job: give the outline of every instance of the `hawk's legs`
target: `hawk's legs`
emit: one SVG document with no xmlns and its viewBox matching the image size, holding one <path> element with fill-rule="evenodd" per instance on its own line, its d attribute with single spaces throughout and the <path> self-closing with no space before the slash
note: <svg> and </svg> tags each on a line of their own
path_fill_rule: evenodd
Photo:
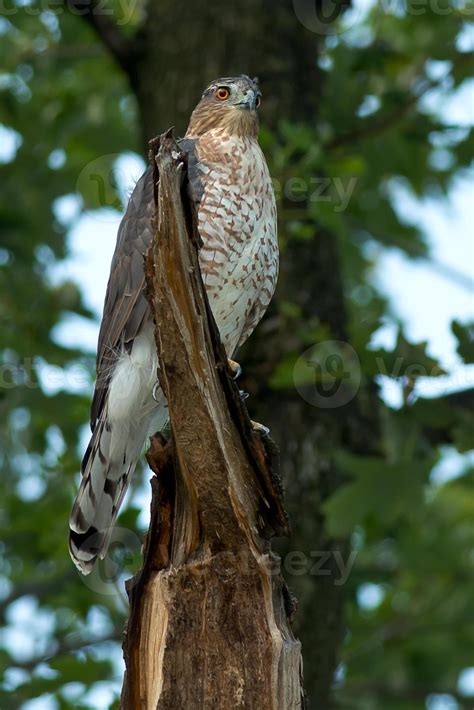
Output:
<svg viewBox="0 0 474 710">
<path fill-rule="evenodd" d="M 234 380 L 239 378 L 242 373 L 242 369 L 239 363 L 229 358 L 228 361 L 228 365 L 231 375 Z M 257 432 L 263 435 L 268 436 L 270 432 L 269 428 L 258 422 L 251 420 L 252 429 Z M 249 397 L 249 393 L 243 390 L 239 390 L 240 396 L 243 402 Z"/>
<path fill-rule="evenodd" d="M 234 380 L 238 379 L 242 373 L 242 369 L 239 363 L 231 359 L 228 359 L 228 365 L 230 373 Z M 252 429 L 257 432 L 263 435 L 269 435 L 270 429 L 262 424 L 251 420 Z M 157 395 L 160 388 L 160 383 L 158 379 L 154 385 L 152 395 L 154 400 L 158 402 Z M 243 402 L 249 397 L 249 393 L 243 390 L 238 391 Z M 162 432 L 162 434 L 169 433 L 169 419 Z"/>
<path fill-rule="evenodd" d="M 239 363 L 229 358 L 228 359 L 228 366 L 232 379 L 236 380 L 240 377 L 242 373 L 242 369 Z M 239 390 L 240 396 L 243 402 L 249 397 L 249 393 L 243 390 Z"/>
</svg>

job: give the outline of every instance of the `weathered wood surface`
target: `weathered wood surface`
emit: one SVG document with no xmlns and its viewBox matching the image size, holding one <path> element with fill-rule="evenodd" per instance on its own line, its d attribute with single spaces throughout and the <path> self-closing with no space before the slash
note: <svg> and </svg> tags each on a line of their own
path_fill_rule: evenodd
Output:
<svg viewBox="0 0 474 710">
<path fill-rule="evenodd" d="M 193 211 L 186 190 L 186 164 L 170 132 L 150 144 L 156 189 L 155 241 L 146 261 L 148 293 L 155 320 L 155 334 L 160 366 L 159 379 L 168 401 L 172 432 L 169 442 L 156 435 L 146 456 L 153 471 L 151 525 L 146 539 L 142 569 L 128 585 L 130 612 L 124 642 L 126 671 L 122 693 L 122 709 L 218 709 L 237 708 L 283 710 L 303 707 L 301 647 L 289 627 L 295 604 L 281 576 L 279 559 L 271 552 L 269 538 L 290 532 L 278 475 L 274 469 L 276 454 L 272 440 L 254 431 L 235 384 L 229 375 L 226 359 L 201 281 L 197 255 L 199 246 Z"/>
</svg>

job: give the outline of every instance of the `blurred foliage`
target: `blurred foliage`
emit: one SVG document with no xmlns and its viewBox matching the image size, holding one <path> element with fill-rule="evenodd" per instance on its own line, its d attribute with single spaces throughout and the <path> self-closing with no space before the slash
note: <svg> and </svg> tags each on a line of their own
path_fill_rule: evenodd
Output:
<svg viewBox="0 0 474 710">
<path fill-rule="evenodd" d="M 319 61 L 324 78 L 324 96 L 315 125 L 281 122 L 274 131 L 262 126 L 262 141 L 277 189 L 283 259 L 287 241 L 313 239 L 315 223 L 333 233 L 341 256 L 351 344 L 359 360 L 362 387 L 381 382 L 380 373 L 402 385 L 405 404 L 397 411 L 381 403 L 382 425 L 378 455 L 362 456 L 346 449 L 334 452 L 348 480 L 323 506 L 330 532 L 337 537 L 351 534 L 356 557 L 347 585 L 348 630 L 335 683 L 335 698 L 342 708 L 415 710 L 446 694 L 453 707 L 473 707 L 458 686 L 461 671 L 474 664 L 473 564 L 474 524 L 473 471 L 467 469 L 454 480 L 443 482 L 434 474 L 446 446 L 464 452 L 472 447 L 472 397 L 427 401 L 416 397 L 417 377 L 438 377 L 444 371 L 421 344 L 408 342 L 401 325 L 393 349 L 378 349 L 371 344 L 381 325 L 394 319 L 390 307 L 374 286 L 373 271 L 380 249 L 397 248 L 413 258 L 429 256 L 425 237 L 397 213 L 394 191 L 398 185 L 418 196 L 446 194 L 455 176 L 468 166 L 472 153 L 472 130 L 447 124 L 436 107 L 467 80 L 472 70 L 462 40 L 471 11 L 454 2 L 442 13 L 416 2 L 378 5 L 362 20 L 323 41 Z M 62 219 L 58 200 L 75 194 L 83 208 L 94 209 L 96 192 L 83 174 L 99 159 L 101 175 L 108 174 L 118 154 L 140 149 L 140 134 L 134 101 L 126 79 L 81 18 L 33 0 L 9 7 L 0 23 L 0 121 L 16 148 L 0 165 L 0 319 L 1 386 L 0 393 L 1 526 L 0 603 L 2 618 L 0 708 L 19 708 L 26 700 L 51 693 L 59 709 L 105 707 L 110 701 L 95 695 L 110 680 L 115 693 L 120 686 L 119 646 L 126 609 L 121 583 L 137 566 L 140 538 L 133 532 L 125 554 L 118 544 L 116 566 L 104 567 L 84 582 L 72 568 L 67 551 L 67 520 L 78 477 L 83 428 L 87 422 L 93 363 L 90 354 L 62 346 L 54 336 L 54 327 L 72 312 L 91 319 L 77 283 L 53 284 L 50 269 L 68 254 L 67 231 L 75 221 Z M 274 389 L 292 389 L 294 363 L 305 348 L 328 337 L 323 323 L 304 319 L 296 302 L 278 301 L 278 317 L 294 328 L 268 381 Z M 302 604 L 296 627 L 304 642 L 312 623 L 311 579 L 286 573 Z M 50 385 L 48 375 L 51 364 L 62 371 L 80 365 L 89 385 L 78 389 Z M 463 362 L 474 362 L 473 326 L 455 322 L 452 327 Z M 296 546 L 310 554 L 311 520 L 295 520 Z M 122 530 L 137 531 L 138 509 L 134 497 L 118 522 Z M 121 206 L 114 183 L 106 179 L 103 205 Z M 311 688 L 311 648 L 307 649 L 305 676 Z M 140 18 L 137 14 L 123 31 L 130 32 Z"/>
</svg>

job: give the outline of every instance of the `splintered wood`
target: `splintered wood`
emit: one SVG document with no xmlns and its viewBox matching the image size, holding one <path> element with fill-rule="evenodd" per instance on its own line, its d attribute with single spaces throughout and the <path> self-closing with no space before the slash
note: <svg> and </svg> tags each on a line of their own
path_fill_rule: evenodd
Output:
<svg viewBox="0 0 474 710">
<path fill-rule="evenodd" d="M 159 379 L 168 402 L 171 427 L 169 441 L 156 434 L 146 457 L 153 472 L 151 522 L 145 543 L 142 569 L 127 585 L 131 611 L 124 640 L 125 674 L 121 705 L 125 710 L 228 709 L 237 708 L 283 710 L 304 707 L 301 649 L 289 626 L 295 604 L 281 576 L 279 559 L 270 551 L 270 537 L 289 533 L 288 519 L 283 506 L 280 480 L 275 469 L 276 452 L 273 442 L 254 430 L 231 375 L 202 283 L 198 262 L 199 240 L 193 208 L 187 194 L 186 161 L 170 131 L 150 143 L 155 185 L 155 240 L 145 262 L 148 296 L 155 322 L 155 337 L 160 366 Z"/>
</svg>

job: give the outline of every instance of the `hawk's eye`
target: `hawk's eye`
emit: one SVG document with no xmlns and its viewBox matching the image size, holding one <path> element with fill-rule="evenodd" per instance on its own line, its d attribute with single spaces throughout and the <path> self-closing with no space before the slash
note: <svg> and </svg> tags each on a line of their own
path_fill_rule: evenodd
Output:
<svg viewBox="0 0 474 710">
<path fill-rule="evenodd" d="M 224 101 L 229 98 L 230 94 L 229 88 L 225 87 L 219 87 L 216 91 L 215 95 L 218 100 L 223 101 Z"/>
</svg>

